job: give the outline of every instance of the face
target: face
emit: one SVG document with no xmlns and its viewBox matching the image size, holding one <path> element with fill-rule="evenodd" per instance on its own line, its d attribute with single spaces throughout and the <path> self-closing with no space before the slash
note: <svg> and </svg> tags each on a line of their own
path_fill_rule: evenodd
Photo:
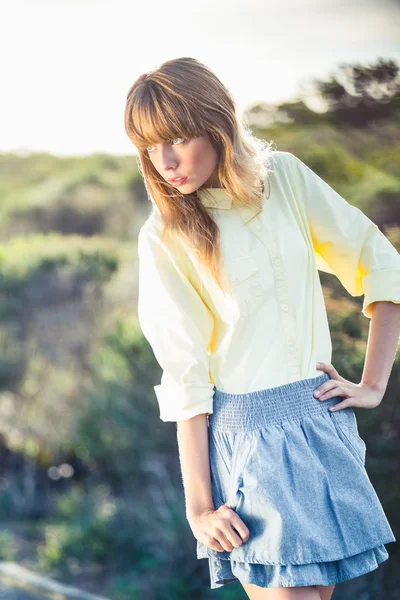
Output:
<svg viewBox="0 0 400 600">
<path fill-rule="evenodd" d="M 154 145 L 148 146 L 147 151 L 151 161 L 155 168 L 161 176 L 173 186 L 180 190 L 184 194 L 188 194 L 193 192 L 202 186 L 207 187 L 221 187 L 217 174 L 218 155 L 211 143 L 208 134 L 194 139 L 186 140 L 181 137 Z M 185 180 L 177 181 L 169 181 L 176 177 L 185 178 Z"/>
</svg>

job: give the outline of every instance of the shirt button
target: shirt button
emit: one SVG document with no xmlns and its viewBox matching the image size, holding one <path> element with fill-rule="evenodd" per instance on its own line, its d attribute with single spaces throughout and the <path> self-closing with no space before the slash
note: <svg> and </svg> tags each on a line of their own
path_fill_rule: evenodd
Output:
<svg viewBox="0 0 400 600">
<path fill-rule="evenodd" d="M 291 354 L 295 354 L 296 352 L 295 348 L 291 347 L 290 349 L 289 347 L 289 353 Z"/>
<path fill-rule="evenodd" d="M 282 304 L 281 303 L 281 308 L 285 311 L 287 311 L 289 307 L 288 304 L 284 304 L 286 303 Z"/>
<path fill-rule="evenodd" d="M 258 231 L 262 228 L 261 227 L 259 223 L 255 223 L 254 225 L 254 229 L 257 231 Z"/>
<path fill-rule="evenodd" d="M 277 257 L 274 261 L 274 263 L 277 267 L 278 266 L 281 264 L 281 260 L 278 258 Z"/>
</svg>

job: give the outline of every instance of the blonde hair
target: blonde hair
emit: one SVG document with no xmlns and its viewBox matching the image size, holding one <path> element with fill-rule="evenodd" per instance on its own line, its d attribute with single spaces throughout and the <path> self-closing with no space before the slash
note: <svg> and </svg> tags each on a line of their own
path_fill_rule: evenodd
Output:
<svg viewBox="0 0 400 600">
<path fill-rule="evenodd" d="M 218 155 L 218 178 L 230 197 L 238 199 L 244 204 L 261 208 L 265 179 L 270 171 L 267 158 L 271 152 L 271 144 L 255 137 L 247 127 L 237 118 L 236 104 L 231 93 L 209 68 L 194 58 L 183 57 L 166 61 L 158 67 L 140 76 L 128 91 L 124 116 L 124 124 L 128 137 L 139 151 L 139 166 L 148 194 L 160 211 L 163 222 L 163 237 L 169 229 L 175 231 L 197 247 L 200 259 L 209 269 L 220 287 L 224 287 L 220 274 L 219 228 L 195 191 L 189 194 L 183 194 L 160 176 L 154 167 L 146 150 L 147 146 L 181 137 L 187 140 L 208 134 L 210 141 Z"/>
</svg>

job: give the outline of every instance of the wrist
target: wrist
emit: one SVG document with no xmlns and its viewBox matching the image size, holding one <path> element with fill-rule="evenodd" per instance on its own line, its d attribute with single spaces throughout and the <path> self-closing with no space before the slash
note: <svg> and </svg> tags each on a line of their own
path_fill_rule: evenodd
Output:
<svg viewBox="0 0 400 600">
<path fill-rule="evenodd" d="M 189 522 L 192 519 L 197 517 L 207 512 L 214 512 L 215 510 L 215 506 L 213 505 L 205 505 L 205 506 L 188 509 L 186 511 L 186 518 Z"/>
<path fill-rule="evenodd" d="M 385 384 L 381 382 L 375 382 L 367 381 L 364 379 L 361 380 L 361 385 L 370 389 L 374 392 L 382 399 L 384 394 L 386 390 L 387 384 Z"/>
</svg>

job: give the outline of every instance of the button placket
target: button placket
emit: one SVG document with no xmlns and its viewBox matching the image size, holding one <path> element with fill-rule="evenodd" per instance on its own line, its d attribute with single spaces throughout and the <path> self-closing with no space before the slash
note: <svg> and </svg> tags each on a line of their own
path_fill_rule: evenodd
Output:
<svg viewBox="0 0 400 600">
<path fill-rule="evenodd" d="M 277 301 L 280 309 L 286 344 L 289 381 L 295 381 L 301 378 L 299 360 L 299 355 L 295 337 L 295 327 L 294 314 L 290 307 L 289 294 L 283 263 L 278 246 L 273 235 L 272 228 L 267 224 L 265 225 L 266 233 L 262 233 L 262 227 L 258 221 L 253 220 L 249 225 L 255 234 L 266 247 L 270 256 L 273 269 L 273 275 Z"/>
</svg>

